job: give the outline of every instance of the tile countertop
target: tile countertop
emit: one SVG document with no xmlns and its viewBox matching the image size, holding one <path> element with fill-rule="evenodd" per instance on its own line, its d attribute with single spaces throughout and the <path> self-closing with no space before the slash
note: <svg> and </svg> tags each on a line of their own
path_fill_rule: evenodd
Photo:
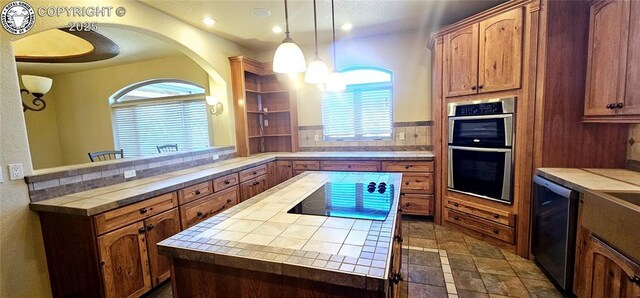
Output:
<svg viewBox="0 0 640 298">
<path fill-rule="evenodd" d="M 589 191 L 640 191 L 640 172 L 636 172 L 623 169 L 584 168 L 538 168 L 536 174 L 557 183 L 580 192 Z"/>
<path fill-rule="evenodd" d="M 51 212 L 75 215 L 90 216 L 111 210 L 195 184 L 210 180 L 274 160 L 364 160 L 368 159 L 385 160 L 433 160 L 433 153 L 428 151 L 392 151 L 388 152 L 328 152 L 266 153 L 253 155 L 249 157 L 241 157 L 210 164 L 136 180 L 76 193 L 32 203 L 29 205 L 31 210 L 36 211 Z"/>
<path fill-rule="evenodd" d="M 357 183 L 367 184 L 372 181 L 400 185 L 402 175 L 395 173 L 365 172 L 305 172 L 257 196 L 239 204 L 167 239 L 158 244 L 160 253 L 174 258 L 303 278 L 364 289 L 385 290 L 390 263 L 399 192 L 395 192 L 390 213 L 384 221 L 378 221 L 286 213 L 294 206 L 326 182 Z"/>
</svg>

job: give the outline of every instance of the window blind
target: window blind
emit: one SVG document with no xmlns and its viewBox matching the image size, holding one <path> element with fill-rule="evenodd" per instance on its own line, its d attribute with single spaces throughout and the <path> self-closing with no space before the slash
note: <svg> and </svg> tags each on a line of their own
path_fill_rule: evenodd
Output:
<svg viewBox="0 0 640 298">
<path fill-rule="evenodd" d="M 114 106 L 112 115 L 114 128 L 115 149 L 123 149 L 126 157 L 147 155 L 157 153 L 156 146 L 168 144 L 178 144 L 179 150 L 187 150 L 208 147 L 210 143 L 206 105 L 204 100 L 175 100 L 128 105 Z"/>
<path fill-rule="evenodd" d="M 346 141 L 375 140 L 388 140 L 392 138 L 393 121 L 392 94 L 391 83 L 384 83 L 380 84 L 368 84 L 348 85 L 347 91 L 340 93 L 325 93 L 323 100 L 323 127 L 324 139 L 328 141 L 342 140 Z"/>
</svg>

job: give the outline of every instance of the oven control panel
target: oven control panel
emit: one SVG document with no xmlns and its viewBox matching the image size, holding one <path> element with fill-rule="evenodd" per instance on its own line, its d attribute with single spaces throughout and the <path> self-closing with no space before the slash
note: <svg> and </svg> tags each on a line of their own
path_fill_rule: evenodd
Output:
<svg viewBox="0 0 640 298">
<path fill-rule="evenodd" d="M 480 115 L 503 114 L 503 106 L 501 102 L 495 102 L 493 103 L 485 103 L 465 105 L 460 105 L 456 106 L 455 116 L 467 116 Z"/>
</svg>

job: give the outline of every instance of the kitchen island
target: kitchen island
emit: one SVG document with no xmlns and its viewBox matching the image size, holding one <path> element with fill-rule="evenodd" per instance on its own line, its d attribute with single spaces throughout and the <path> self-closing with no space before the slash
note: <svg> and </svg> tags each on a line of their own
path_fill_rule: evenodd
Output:
<svg viewBox="0 0 640 298">
<path fill-rule="evenodd" d="M 385 297 L 394 295 L 396 283 L 400 280 L 401 246 L 402 239 L 398 206 L 402 174 L 390 173 L 305 172 L 259 195 L 214 216 L 159 243 L 159 253 L 172 258 L 172 272 L 173 294 L 178 297 L 297 297 L 304 296 Z M 327 198 L 327 204 L 336 207 L 326 216 L 288 213 L 302 201 L 324 187 L 328 189 L 322 194 Z M 355 210 L 365 214 L 381 203 L 387 204 L 388 214 L 383 220 L 357 219 L 349 218 Z M 379 198 L 381 182 L 386 183 L 386 200 Z M 367 187 L 373 181 L 376 186 L 367 193 Z M 337 185 L 350 185 L 351 188 L 337 189 Z"/>
</svg>

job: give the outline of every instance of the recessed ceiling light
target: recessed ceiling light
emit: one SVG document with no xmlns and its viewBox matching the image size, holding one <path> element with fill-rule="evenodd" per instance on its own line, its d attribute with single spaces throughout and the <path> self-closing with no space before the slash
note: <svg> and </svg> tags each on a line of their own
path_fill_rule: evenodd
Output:
<svg viewBox="0 0 640 298">
<path fill-rule="evenodd" d="M 254 16 L 259 17 L 267 17 L 271 15 L 271 11 L 263 8 L 255 8 L 251 10 L 251 14 Z"/>
<path fill-rule="evenodd" d="M 353 27 L 354 26 L 350 23 L 346 23 L 340 26 L 340 28 L 341 30 L 346 31 L 350 31 Z"/>
<path fill-rule="evenodd" d="M 278 26 L 274 26 L 272 29 L 273 32 L 276 33 L 281 33 L 283 29 L 281 28 L 283 27 Z"/>
<path fill-rule="evenodd" d="M 202 19 L 203 23 L 208 26 L 213 26 L 216 22 L 216 20 L 209 17 L 206 17 Z"/>
</svg>

